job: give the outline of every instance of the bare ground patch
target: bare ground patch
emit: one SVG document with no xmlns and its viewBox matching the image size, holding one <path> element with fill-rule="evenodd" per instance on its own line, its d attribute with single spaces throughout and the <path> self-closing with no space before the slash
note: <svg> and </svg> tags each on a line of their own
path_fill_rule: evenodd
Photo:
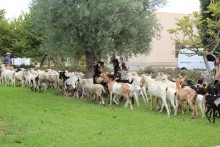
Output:
<svg viewBox="0 0 220 147">
<path fill-rule="evenodd" d="M 1 117 L 0 120 L 0 125 L 4 124 L 4 121 Z"/>
<path fill-rule="evenodd" d="M 0 131 L 0 136 L 4 136 L 5 134 L 5 132 L 1 130 Z"/>
<path fill-rule="evenodd" d="M 0 130 L 0 137 L 5 135 L 6 133 L 2 130 Z M 0 120 L 0 126 L 4 124 L 5 122 L 1 117 Z"/>
</svg>

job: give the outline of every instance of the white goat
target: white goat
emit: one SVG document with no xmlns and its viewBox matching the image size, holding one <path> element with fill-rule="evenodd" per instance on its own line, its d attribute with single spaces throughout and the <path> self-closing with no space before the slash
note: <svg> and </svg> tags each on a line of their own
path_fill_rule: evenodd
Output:
<svg viewBox="0 0 220 147">
<path fill-rule="evenodd" d="M 174 115 L 178 114 L 177 113 L 177 103 L 176 105 L 177 99 L 177 94 L 176 89 L 174 89 L 170 87 L 169 88 L 168 86 L 167 91 L 166 99 L 169 100 L 174 110 Z M 164 105 L 164 103 L 162 103 L 162 106 L 160 112 L 162 112 Z"/>
<path fill-rule="evenodd" d="M 85 80 L 91 84 L 95 84 L 93 82 L 93 78 L 88 78 L 90 79 L 82 79 L 82 82 L 79 83 L 83 86 L 81 86 L 82 88 L 82 93 L 81 98 L 83 98 L 85 94 L 84 90 L 83 83 Z"/>
<path fill-rule="evenodd" d="M 2 76 L 1 74 L 2 78 L 2 83 L 6 85 L 4 86 L 7 86 L 11 80 L 12 86 L 15 86 L 15 75 L 16 69 L 6 69 L 3 65 L 1 68 L 2 70 L 2 74 L 1 72 Z"/>
<path fill-rule="evenodd" d="M 167 96 L 166 94 L 167 100 L 169 100 L 174 109 L 174 115 L 178 114 L 177 113 L 177 104 L 174 103 L 177 102 L 177 94 L 176 87 L 176 83 L 173 82 L 168 80 L 168 76 L 166 74 L 162 73 L 158 73 L 158 76 L 156 78 L 157 81 L 160 81 L 167 85 L 168 89 L 167 87 Z M 162 104 L 161 111 L 163 110 L 164 104 L 163 102 Z"/>
<path fill-rule="evenodd" d="M 144 78 L 143 79 L 147 85 L 148 86 L 148 90 L 151 100 L 151 111 L 153 108 L 153 96 L 158 97 L 156 98 L 161 98 L 163 103 L 164 103 L 165 107 L 166 108 L 168 117 L 170 116 L 170 112 L 168 108 L 168 106 L 166 100 L 167 90 L 167 86 L 163 83 L 159 81 L 155 81 L 155 80 L 150 77 L 152 76 L 148 76 L 144 74 L 143 74 L 140 76 Z"/>
<path fill-rule="evenodd" d="M 99 105 L 103 104 L 103 105 L 105 104 L 104 101 L 102 94 L 106 92 L 105 91 L 104 87 L 100 84 L 95 84 L 91 83 L 87 80 L 83 80 L 83 84 L 82 86 L 84 90 L 85 95 L 89 97 L 93 95 L 97 95 L 100 100 L 100 101 Z"/>
<path fill-rule="evenodd" d="M 16 81 L 20 81 L 21 82 L 21 86 L 24 87 L 25 81 L 25 73 L 24 75 L 25 69 L 21 68 L 21 71 L 15 72 L 15 83 L 16 85 Z"/>
<path fill-rule="evenodd" d="M 141 88 L 141 92 L 138 87 L 136 87 L 138 93 L 137 94 L 142 96 L 142 97 L 144 101 L 144 103 L 147 103 L 148 102 L 148 98 L 146 90 L 146 86 L 142 84 L 141 83 L 142 77 L 139 76 L 137 72 L 130 72 L 124 71 L 120 71 L 120 72 L 122 76 L 121 76 L 123 80 L 128 80 L 129 82 L 133 81 L 132 84 L 132 85 L 136 86 L 139 86 Z"/>
<path fill-rule="evenodd" d="M 64 84 L 64 95 L 66 96 L 70 95 L 71 91 L 74 91 L 73 97 L 74 96 L 78 98 L 79 96 L 78 95 L 79 81 L 79 77 L 76 75 L 74 75 L 72 76 L 65 81 Z"/>
<path fill-rule="evenodd" d="M 171 88 L 176 89 L 176 83 L 169 80 L 168 79 L 168 75 L 165 74 L 161 72 L 159 72 L 156 78 L 157 81 L 161 81 L 167 85 L 167 86 Z"/>
<path fill-rule="evenodd" d="M 204 96 L 200 94 L 198 94 L 197 97 L 197 107 L 198 105 L 202 114 L 202 118 L 204 118 L 205 113 L 204 106 Z M 196 110 L 196 115 L 198 115 L 197 108 Z"/>
</svg>

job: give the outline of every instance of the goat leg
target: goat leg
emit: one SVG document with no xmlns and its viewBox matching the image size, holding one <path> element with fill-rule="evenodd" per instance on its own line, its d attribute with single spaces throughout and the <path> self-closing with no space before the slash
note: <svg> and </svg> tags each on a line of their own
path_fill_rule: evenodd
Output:
<svg viewBox="0 0 220 147">
<path fill-rule="evenodd" d="M 213 109 L 213 125 L 215 122 L 215 109 Z"/>
<path fill-rule="evenodd" d="M 207 119 L 208 119 L 211 124 L 210 116 L 211 118 L 212 109 L 208 108 L 206 112 Z M 208 117 L 208 113 L 210 112 L 210 115 Z"/>
</svg>

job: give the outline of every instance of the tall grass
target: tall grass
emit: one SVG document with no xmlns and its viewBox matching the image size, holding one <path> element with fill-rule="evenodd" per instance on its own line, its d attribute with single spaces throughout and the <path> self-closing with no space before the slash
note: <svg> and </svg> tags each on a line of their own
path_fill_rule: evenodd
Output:
<svg viewBox="0 0 220 147">
<path fill-rule="evenodd" d="M 201 114 L 195 119 L 191 119 L 190 112 L 184 115 L 180 114 L 176 116 L 171 115 L 169 119 L 167 116 L 166 111 L 160 113 L 156 110 L 150 111 L 150 104 L 144 105 L 143 101 L 141 101 L 141 107 L 134 106 L 134 110 L 126 109 L 120 104 L 119 106 L 113 105 L 99 106 L 97 101 L 93 101 L 86 99 L 77 99 L 58 96 L 58 92 L 52 90 L 42 93 L 35 93 L 26 88 L 12 87 L 6 87 L 0 86 L 0 146 L 66 146 L 64 147 L 73 146 L 148 146 L 153 147 L 162 146 L 177 147 L 186 146 L 211 146 L 220 145 L 220 140 L 219 136 L 220 132 L 220 123 L 219 118 L 215 124 L 209 123 L 206 118 L 202 119 Z M 105 99 L 106 103 L 108 103 L 108 99 Z"/>
</svg>

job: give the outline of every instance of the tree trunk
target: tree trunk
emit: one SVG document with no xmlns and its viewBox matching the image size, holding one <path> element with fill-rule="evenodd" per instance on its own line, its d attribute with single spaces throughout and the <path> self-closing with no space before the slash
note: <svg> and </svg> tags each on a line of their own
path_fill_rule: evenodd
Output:
<svg viewBox="0 0 220 147">
<path fill-rule="evenodd" d="M 79 59 L 75 58 L 74 59 L 74 65 L 75 65 L 79 66 L 80 64 Z"/>
<path fill-rule="evenodd" d="M 44 55 L 41 61 L 40 68 L 42 68 L 47 56 L 48 55 Z"/>
<path fill-rule="evenodd" d="M 92 78 L 94 74 L 94 67 L 96 59 L 95 55 L 93 54 L 95 53 L 92 53 L 86 52 L 86 65 L 85 78 Z"/>
<path fill-rule="evenodd" d="M 211 72 L 210 66 L 209 66 L 206 54 L 204 55 L 203 56 L 204 62 L 206 66 L 207 71 L 210 72 Z"/>
<path fill-rule="evenodd" d="M 48 68 L 52 67 L 51 66 L 51 63 L 50 56 L 48 56 Z"/>
</svg>

